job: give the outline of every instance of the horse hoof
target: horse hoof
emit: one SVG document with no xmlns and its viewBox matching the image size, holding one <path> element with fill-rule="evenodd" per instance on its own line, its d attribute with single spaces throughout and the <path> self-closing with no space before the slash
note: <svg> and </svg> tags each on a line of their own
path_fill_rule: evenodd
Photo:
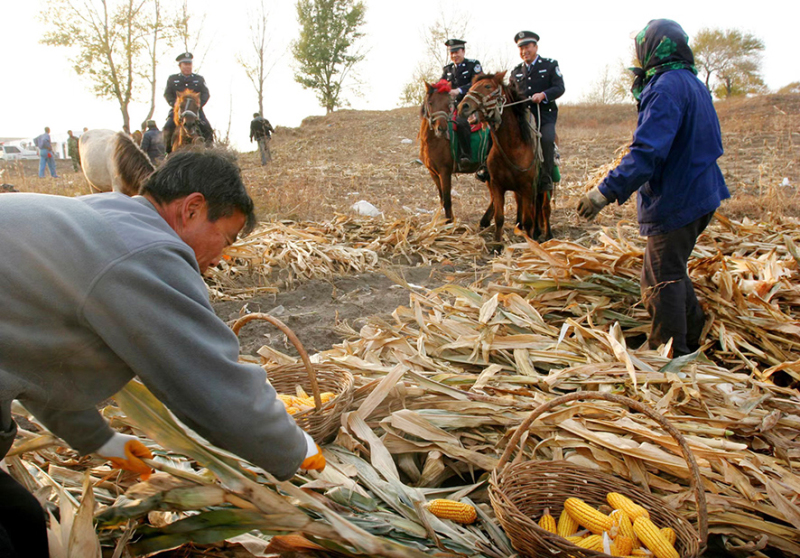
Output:
<svg viewBox="0 0 800 558">
<path fill-rule="evenodd" d="M 502 242 L 488 242 L 487 247 L 492 254 L 497 255 L 502 254 L 504 247 Z"/>
<path fill-rule="evenodd" d="M 481 229 L 486 229 L 490 226 L 490 222 L 489 220 L 485 221 L 481 220 L 479 224 Z"/>
</svg>

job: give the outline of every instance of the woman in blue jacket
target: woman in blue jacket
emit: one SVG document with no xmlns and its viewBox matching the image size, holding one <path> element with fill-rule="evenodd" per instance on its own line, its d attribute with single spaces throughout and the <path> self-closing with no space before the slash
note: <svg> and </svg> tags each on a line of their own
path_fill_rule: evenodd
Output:
<svg viewBox="0 0 800 558">
<path fill-rule="evenodd" d="M 638 121 L 630 151 L 599 185 L 587 193 L 579 202 L 578 211 L 583 218 L 593 219 L 605 205 L 614 201 L 621 205 L 637 190 L 637 208 L 640 234 L 648 237 L 641 279 L 642 299 L 653 320 L 648 344 L 653 348 L 672 339 L 674 357 L 697 350 L 705 318 L 687 273 L 687 262 L 698 237 L 709 223 L 722 200 L 730 196 L 717 162 L 723 152 L 719 122 L 710 94 L 696 75 L 693 54 L 688 44 L 688 37 L 678 23 L 666 19 L 651 20 L 635 38 L 636 53 L 642 67 L 634 69 L 635 77 L 632 92 L 638 103 Z"/>
</svg>

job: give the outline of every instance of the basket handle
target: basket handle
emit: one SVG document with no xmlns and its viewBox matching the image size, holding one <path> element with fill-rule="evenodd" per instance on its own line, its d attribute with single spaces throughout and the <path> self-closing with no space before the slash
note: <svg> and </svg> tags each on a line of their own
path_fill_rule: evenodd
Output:
<svg viewBox="0 0 800 558">
<path fill-rule="evenodd" d="M 495 469 L 502 470 L 525 432 L 527 432 L 534 420 L 547 411 L 562 404 L 577 400 L 605 400 L 621 404 L 646 415 L 660 424 L 677 442 L 690 469 L 690 488 L 695 492 L 697 507 L 697 518 L 701 549 L 705 549 L 708 533 L 708 521 L 706 500 L 698 465 L 692 452 L 684 436 L 668 421 L 664 417 L 647 406 L 630 398 L 609 393 L 599 392 L 579 391 L 555 398 L 537 407 L 519 426 L 509 442 Z M 523 452 L 520 446 L 520 454 Z"/>
<path fill-rule="evenodd" d="M 322 404 L 319 387 L 312 364 L 307 353 L 299 339 L 291 329 L 278 319 L 266 313 L 252 313 L 244 316 L 235 321 L 231 328 L 237 336 L 241 328 L 247 323 L 253 320 L 259 319 L 269 322 L 283 332 L 292 343 L 298 352 L 307 371 L 316 407 L 314 412 L 320 412 Z"/>
</svg>

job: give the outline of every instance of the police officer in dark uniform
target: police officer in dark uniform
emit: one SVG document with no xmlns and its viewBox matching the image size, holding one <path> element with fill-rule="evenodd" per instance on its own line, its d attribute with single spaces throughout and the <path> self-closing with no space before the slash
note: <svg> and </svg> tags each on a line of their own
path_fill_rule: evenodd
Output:
<svg viewBox="0 0 800 558">
<path fill-rule="evenodd" d="M 532 116 L 541 133 L 542 152 L 544 160 L 540 175 L 539 185 L 542 191 L 551 191 L 553 187 L 552 175 L 553 175 L 555 152 L 555 132 L 558 110 L 555 100 L 565 93 L 563 77 L 556 60 L 538 56 L 538 34 L 528 31 L 521 31 L 515 35 L 514 39 L 519 49 L 523 63 L 513 69 L 510 78 L 517 86 L 521 96 L 530 98 L 529 108 Z"/>
<path fill-rule="evenodd" d="M 458 39 L 449 39 L 445 43 L 449 50 L 451 63 L 444 66 L 441 79 L 445 79 L 450 83 L 452 88 L 450 92 L 456 106 L 460 103 L 470 88 L 473 76 L 483 72 L 479 60 L 465 58 L 465 46 L 466 41 Z M 460 156 L 465 164 L 469 164 L 471 158 L 470 125 L 465 117 L 457 116 L 456 121 L 456 128 L 459 138 Z"/>
<path fill-rule="evenodd" d="M 164 96 L 170 107 L 167 121 L 163 128 L 163 137 L 167 153 L 171 152 L 172 137 L 175 127 L 173 116 L 173 109 L 178 93 L 186 89 L 199 93 L 201 98 L 201 106 L 199 115 L 200 127 L 208 145 L 213 141 L 213 130 L 204 113 L 202 108 L 207 102 L 210 96 L 208 89 L 202 76 L 192 73 L 193 54 L 186 52 L 178 56 L 176 59 L 182 72 L 172 75 L 168 78 Z"/>
</svg>

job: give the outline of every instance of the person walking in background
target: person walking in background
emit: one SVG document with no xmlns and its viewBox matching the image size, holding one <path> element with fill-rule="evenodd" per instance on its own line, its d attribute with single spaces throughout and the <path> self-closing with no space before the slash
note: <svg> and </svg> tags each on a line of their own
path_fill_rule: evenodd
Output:
<svg viewBox="0 0 800 558">
<path fill-rule="evenodd" d="M 45 165 L 49 170 L 51 177 L 58 178 L 56 171 L 55 156 L 52 146 L 49 127 L 45 127 L 45 132 L 34 139 L 34 143 L 39 151 L 40 160 L 39 171 L 39 178 L 45 178 Z"/>
<path fill-rule="evenodd" d="M 258 112 L 253 114 L 253 119 L 250 125 L 250 141 L 252 142 L 255 137 L 257 141 L 261 158 L 261 165 L 264 166 L 271 160 L 271 154 L 269 148 L 269 143 L 271 139 L 271 133 L 275 131 L 268 120 L 263 117 Z"/>
<path fill-rule="evenodd" d="M 538 56 L 538 47 L 539 35 L 530 31 L 521 31 L 514 36 L 523 63 L 514 68 L 509 79 L 516 84 L 519 95 L 530 99 L 529 107 L 532 126 L 540 130 L 543 162 L 539 180 L 539 192 L 551 192 L 553 188 L 553 173 L 555 162 L 555 145 L 558 108 L 555 101 L 565 93 L 563 76 L 556 60 Z"/>
<path fill-rule="evenodd" d="M 730 196 L 717 160 L 723 153 L 720 125 L 709 91 L 697 77 L 693 54 L 688 44 L 688 37 L 679 24 L 669 19 L 652 20 L 635 38 L 635 47 L 641 68 L 636 68 L 632 92 L 638 104 L 638 121 L 630 151 L 599 185 L 588 192 L 579 202 L 578 213 L 585 218 L 592 220 L 605 205 L 614 201 L 621 205 L 637 191 L 637 210 L 640 234 L 647 237 L 641 280 L 642 299 L 652 319 L 649 346 L 655 348 L 671 339 L 674 358 L 698 350 L 705 319 L 687 272 L 687 263 L 698 237 L 708 225 L 721 202 Z"/>
<path fill-rule="evenodd" d="M 151 161 L 155 166 L 159 166 L 164 159 L 165 155 L 165 147 L 162 133 L 158 128 L 155 121 L 151 119 L 146 122 L 147 130 L 143 135 L 141 143 L 141 149 L 147 154 Z"/>
<path fill-rule="evenodd" d="M 67 153 L 72 161 L 74 173 L 80 171 L 81 167 L 80 157 L 79 152 L 79 141 L 77 137 L 73 135 L 72 130 L 68 130 L 67 149 Z"/>
</svg>

